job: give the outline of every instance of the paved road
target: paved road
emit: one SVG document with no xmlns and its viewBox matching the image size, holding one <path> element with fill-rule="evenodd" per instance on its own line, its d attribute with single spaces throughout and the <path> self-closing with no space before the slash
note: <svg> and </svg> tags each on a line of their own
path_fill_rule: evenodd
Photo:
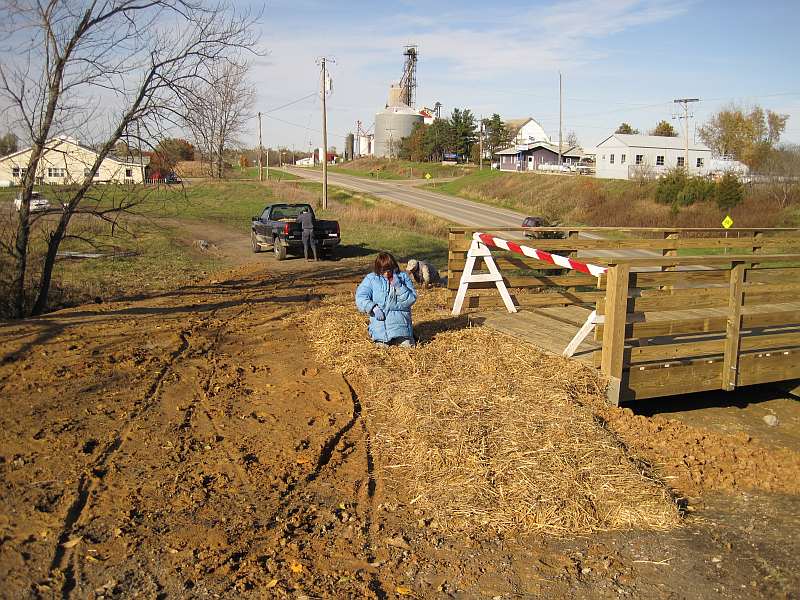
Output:
<svg viewBox="0 0 800 600">
<path fill-rule="evenodd" d="M 449 195 L 411 187 L 409 181 L 385 180 L 372 180 L 354 176 L 328 172 L 329 184 L 366 193 L 434 214 L 453 224 L 478 227 L 491 231 L 492 227 L 520 227 L 526 215 L 506 209 L 499 208 Z M 661 257 L 660 253 L 648 250 L 629 249 L 621 250 L 594 250 L 578 252 L 578 257 L 587 256 L 607 259 L 624 257 L 629 258 L 646 258 Z M 284 167 L 284 169 L 302 178 L 317 181 L 322 181 L 322 171 L 293 167 Z M 584 232 L 579 235 L 583 238 L 601 240 L 603 236 L 593 233 Z M 659 270 L 656 268 L 642 268 L 636 270 Z"/>
<path fill-rule="evenodd" d="M 494 226 L 501 227 L 519 227 L 526 215 L 509 210 L 499 208 L 427 190 L 412 188 L 409 183 L 391 180 L 377 181 L 339 173 L 328 173 L 329 184 L 366 193 L 428 212 L 456 225 L 480 227 Z M 322 173 L 316 170 L 290 167 L 285 167 L 286 170 L 302 178 L 317 181 L 322 181 Z"/>
</svg>

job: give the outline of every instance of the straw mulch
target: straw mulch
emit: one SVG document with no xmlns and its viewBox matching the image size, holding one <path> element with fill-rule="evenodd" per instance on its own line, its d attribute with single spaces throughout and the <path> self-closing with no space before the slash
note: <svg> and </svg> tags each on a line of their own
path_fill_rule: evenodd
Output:
<svg viewBox="0 0 800 600">
<path fill-rule="evenodd" d="M 423 509 L 444 528 L 474 531 L 490 528 L 503 532 L 544 532 L 557 535 L 629 528 L 665 529 L 678 523 L 678 511 L 666 487 L 637 465 L 614 436 L 598 423 L 588 406 L 602 397 L 602 384 L 594 372 L 573 362 L 551 356 L 487 328 L 469 327 L 465 318 L 452 318 L 441 307 L 446 301 L 442 290 L 423 294 L 414 309 L 415 328 L 422 343 L 415 349 L 379 349 L 368 341 L 365 318 L 354 310 L 352 297 L 333 298 L 302 318 L 320 360 L 344 374 L 357 391 L 365 411 L 381 480 L 403 500 Z"/>
</svg>

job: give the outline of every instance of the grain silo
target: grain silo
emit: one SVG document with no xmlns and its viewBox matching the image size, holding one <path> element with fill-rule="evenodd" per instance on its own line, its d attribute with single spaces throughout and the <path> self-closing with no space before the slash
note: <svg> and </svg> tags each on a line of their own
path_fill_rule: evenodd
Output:
<svg viewBox="0 0 800 600">
<path fill-rule="evenodd" d="M 411 134 L 415 126 L 424 122 L 423 116 L 413 109 L 416 89 L 417 46 L 406 46 L 404 54 L 405 58 L 404 73 L 399 83 L 390 85 L 388 101 L 386 108 L 375 116 L 374 153 L 375 157 L 397 157 L 401 140 Z"/>
<path fill-rule="evenodd" d="M 374 153 L 376 157 L 387 157 L 396 158 L 398 154 L 400 141 L 411 134 L 416 124 L 422 124 L 424 120 L 420 114 L 406 105 L 390 106 L 375 115 L 375 128 Z"/>
</svg>

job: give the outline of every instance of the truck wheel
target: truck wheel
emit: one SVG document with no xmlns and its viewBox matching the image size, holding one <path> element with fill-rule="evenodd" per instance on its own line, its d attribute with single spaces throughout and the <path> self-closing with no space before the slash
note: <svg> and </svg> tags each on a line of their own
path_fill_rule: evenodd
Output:
<svg viewBox="0 0 800 600">
<path fill-rule="evenodd" d="M 273 239 L 273 246 L 274 252 L 276 259 L 280 261 L 285 260 L 286 256 L 286 247 L 280 243 L 278 239 Z"/>
<path fill-rule="evenodd" d="M 259 253 L 261 252 L 261 248 L 259 243 L 258 242 L 255 232 L 251 232 L 251 241 L 252 251 L 255 253 Z"/>
</svg>

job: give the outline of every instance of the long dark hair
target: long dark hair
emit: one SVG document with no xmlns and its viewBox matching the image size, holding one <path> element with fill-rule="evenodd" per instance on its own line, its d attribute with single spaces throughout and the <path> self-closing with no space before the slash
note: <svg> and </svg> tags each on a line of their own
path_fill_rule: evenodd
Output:
<svg viewBox="0 0 800 600">
<path fill-rule="evenodd" d="M 398 263 L 392 254 L 385 252 L 380 252 L 375 260 L 374 269 L 375 274 L 382 275 L 389 270 L 393 273 L 399 271 Z"/>
</svg>

